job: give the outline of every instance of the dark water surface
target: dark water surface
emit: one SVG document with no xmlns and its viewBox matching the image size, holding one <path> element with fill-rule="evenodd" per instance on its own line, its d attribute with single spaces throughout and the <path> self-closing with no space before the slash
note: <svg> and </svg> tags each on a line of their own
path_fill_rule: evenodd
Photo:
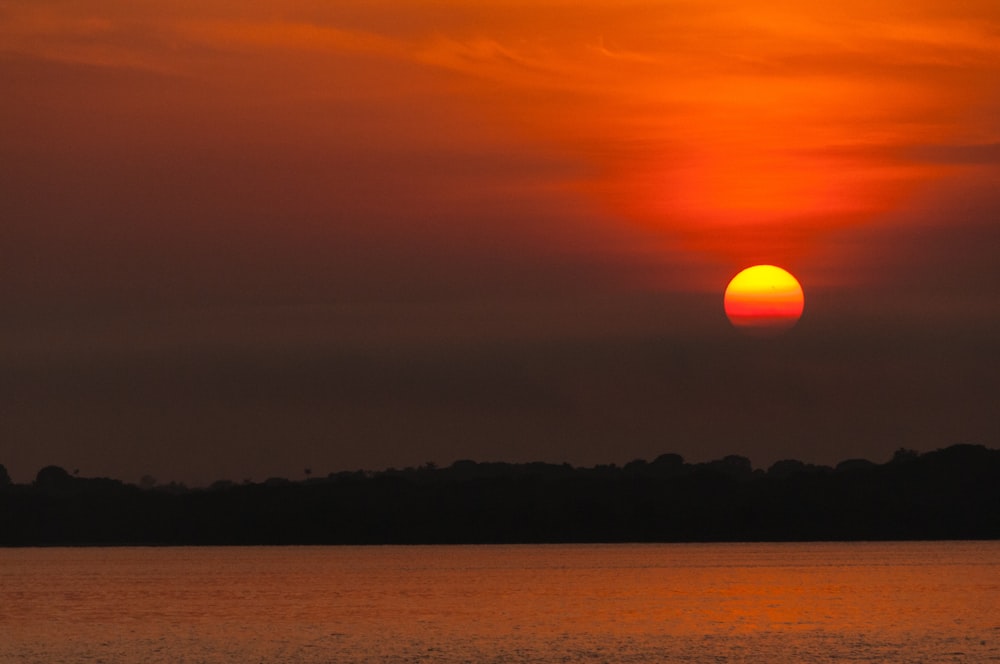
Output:
<svg viewBox="0 0 1000 664">
<path fill-rule="evenodd" d="M 0 662 L 485 662 L 1000 662 L 1000 542 L 903 543 L 576 545 L 379 547 L 117 548 L 0 549 Z"/>
</svg>

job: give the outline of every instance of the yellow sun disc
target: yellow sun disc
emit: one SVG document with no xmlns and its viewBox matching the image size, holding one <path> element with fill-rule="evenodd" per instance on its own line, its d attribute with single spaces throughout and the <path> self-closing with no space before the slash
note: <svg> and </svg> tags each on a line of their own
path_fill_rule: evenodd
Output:
<svg viewBox="0 0 1000 664">
<path fill-rule="evenodd" d="M 743 270 L 732 279 L 725 291 L 724 300 L 725 311 L 731 323 L 737 328 L 751 333 L 766 334 L 781 332 L 795 325 L 801 316 L 804 308 L 804 294 L 799 282 L 787 270 L 771 265 L 757 265 Z"/>
</svg>

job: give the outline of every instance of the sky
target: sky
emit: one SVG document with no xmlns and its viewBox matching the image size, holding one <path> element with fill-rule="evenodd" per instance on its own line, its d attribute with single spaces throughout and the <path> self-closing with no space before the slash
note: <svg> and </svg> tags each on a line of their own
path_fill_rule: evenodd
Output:
<svg viewBox="0 0 1000 664">
<path fill-rule="evenodd" d="M 482 0 L 171 0 L 0 0 L 0 462 L 22 483 L 48 463 L 93 476 L 206 484 L 217 479 L 246 480 L 473 460 L 620 464 L 672 452 L 696 463 L 738 453 L 762 468 L 788 457 L 828 465 L 851 457 L 885 461 L 899 448 L 926 451 L 964 442 L 1000 447 L 1000 86 L 1000 6 L 993 0 L 778 1 Z M 780 337 L 752 338 L 730 326 L 721 303 L 726 284 L 741 268 L 760 263 L 780 265 L 797 276 L 806 295 L 803 318 Z"/>
</svg>

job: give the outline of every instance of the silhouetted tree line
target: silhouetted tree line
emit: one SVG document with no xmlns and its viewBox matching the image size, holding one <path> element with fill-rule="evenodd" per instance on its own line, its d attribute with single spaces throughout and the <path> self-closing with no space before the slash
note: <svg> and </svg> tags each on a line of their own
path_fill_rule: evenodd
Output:
<svg viewBox="0 0 1000 664">
<path fill-rule="evenodd" d="M 958 445 L 923 454 L 901 449 L 885 464 L 850 459 L 830 468 L 793 460 L 778 461 L 767 470 L 753 469 L 748 458 L 733 455 L 709 463 L 688 464 L 676 453 L 626 464 L 576 468 L 566 464 L 457 462 L 443 469 L 432 464 L 401 470 L 342 472 L 295 482 L 278 478 L 259 483 L 218 482 L 206 489 L 188 489 L 180 485 L 157 486 L 147 475 L 138 486 L 107 478 L 79 478 L 54 465 L 41 469 L 32 485 L 15 485 L 0 465 L 0 545 L 197 544 L 321 544 L 761 541 L 939 539 L 1000 539 L 1000 451 L 976 445 Z"/>
</svg>

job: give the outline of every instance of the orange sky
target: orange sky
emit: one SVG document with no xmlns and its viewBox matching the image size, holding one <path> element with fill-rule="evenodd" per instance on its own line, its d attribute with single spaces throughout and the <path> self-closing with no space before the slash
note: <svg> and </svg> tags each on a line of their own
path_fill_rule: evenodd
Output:
<svg viewBox="0 0 1000 664">
<path fill-rule="evenodd" d="M 361 214 L 388 216 L 415 204 L 475 208 L 494 197 L 523 196 L 594 207 L 608 223 L 653 229 L 638 238 L 612 228 L 629 251 L 693 250 L 732 269 L 763 258 L 805 267 L 833 228 L 877 222 L 916 192 L 985 167 L 996 177 L 995 158 L 1000 92 L 993 83 L 1000 73 L 1000 11 L 994 3 L 893 2 L 815 3 L 610 3 L 586 1 L 569 3 L 455 2 L 295 2 L 247 7 L 244 3 L 175 3 L 157 10 L 127 2 L 5 2 L 1 11 L 0 38 L 24 106 L 12 111 L 28 151 L 47 135 L 72 151 L 148 146 L 158 161 L 179 152 L 241 162 L 284 158 L 313 165 L 334 153 L 351 153 L 368 163 L 325 165 L 327 182 L 307 182 L 287 164 L 250 164 L 221 182 L 243 198 L 239 178 L 251 179 L 255 198 L 315 218 L 314 229 L 295 219 L 293 233 L 322 233 L 336 207 L 362 206 Z M 573 226 L 586 224 L 568 215 L 544 241 L 579 249 Z M 490 229 L 442 230 L 443 234 L 490 235 Z M 408 219 L 386 233 L 412 234 Z M 535 229 L 512 229 L 528 243 Z M 472 180 L 456 188 L 455 176 Z"/>
<path fill-rule="evenodd" d="M 659 335 L 692 340 L 728 334 L 720 296 L 730 277 L 750 263 L 774 263 L 790 269 L 802 281 L 809 304 L 798 334 L 851 321 L 869 331 L 884 319 L 921 327 L 994 325 L 1000 281 L 995 267 L 1000 180 L 1000 6 L 994 1 L 709 2 L 305 0 L 253 3 L 206 0 L 152 4 L 123 0 L 5 0 L 0 6 L 0 206 L 0 302 L 9 313 L 0 335 L 3 362 L 49 362 L 53 356 L 223 347 L 270 353 L 276 348 L 406 348 L 503 340 L 559 340 Z"/>
</svg>

